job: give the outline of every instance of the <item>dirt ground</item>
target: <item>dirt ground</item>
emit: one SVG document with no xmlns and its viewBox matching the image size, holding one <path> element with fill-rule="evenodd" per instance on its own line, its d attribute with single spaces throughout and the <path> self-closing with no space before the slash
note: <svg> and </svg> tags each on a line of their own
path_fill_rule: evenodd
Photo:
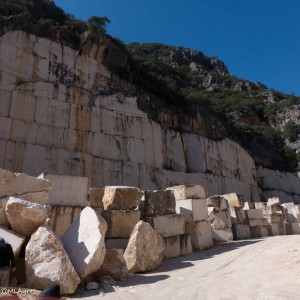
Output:
<svg viewBox="0 0 300 300">
<path fill-rule="evenodd" d="M 165 260 L 159 269 L 145 274 L 140 274 L 124 282 L 120 282 L 115 286 L 105 289 L 105 293 L 100 290 L 78 294 L 71 299 L 86 299 L 91 300 L 102 299 L 120 299 L 133 300 L 137 299 L 150 300 L 179 299 L 183 300 L 196 299 L 220 299 L 224 300 L 241 299 L 245 300 L 252 299 L 258 300 L 281 299 L 300 299 L 300 234 L 291 236 L 280 236 L 234 242 L 218 246 L 206 251 L 196 253 L 186 256 Z"/>
</svg>

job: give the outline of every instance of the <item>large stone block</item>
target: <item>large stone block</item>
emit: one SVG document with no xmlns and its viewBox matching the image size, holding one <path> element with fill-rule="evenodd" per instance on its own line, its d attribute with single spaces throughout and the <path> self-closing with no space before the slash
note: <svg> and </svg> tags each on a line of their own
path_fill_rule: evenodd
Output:
<svg viewBox="0 0 300 300">
<path fill-rule="evenodd" d="M 29 202 L 28 201 L 12 197 L 10 197 L 6 205 L 5 211 L 9 222 L 13 230 L 18 233 L 22 234 L 28 237 L 39 227 L 45 223 L 47 219 L 50 215 L 50 206 Z"/>
<path fill-rule="evenodd" d="M 18 195 L 18 198 L 21 199 L 31 202 L 41 204 L 47 204 L 48 202 L 49 197 L 48 192 L 44 192 L 44 191 L 42 192 L 28 193 L 20 195 Z"/>
<path fill-rule="evenodd" d="M 262 210 L 258 209 L 248 209 L 250 210 L 246 210 L 245 213 L 247 219 L 255 219 L 264 218 L 264 216 Z"/>
<path fill-rule="evenodd" d="M 94 207 L 101 208 L 102 208 L 103 211 L 103 204 L 102 200 L 104 195 L 104 188 L 90 188 L 89 193 L 89 199 L 90 205 L 93 209 Z"/>
<path fill-rule="evenodd" d="M 213 240 L 214 240 L 218 242 L 225 243 L 223 242 L 228 242 L 233 240 L 233 234 L 231 228 L 226 228 L 228 229 L 212 229 L 212 236 Z"/>
<path fill-rule="evenodd" d="M 80 281 L 80 279 L 73 266 L 64 248 L 62 243 L 55 235 L 50 228 L 46 226 L 42 226 L 32 235 L 30 240 L 26 247 L 25 259 L 26 265 L 26 280 L 27 288 L 39 289 L 40 290 L 47 288 L 51 284 L 59 284 L 60 286 L 61 294 L 70 294 L 74 293 Z"/>
<path fill-rule="evenodd" d="M 269 236 L 276 236 L 280 235 L 279 229 L 279 225 L 277 224 L 271 224 L 266 228 L 268 228 L 268 232 Z"/>
<path fill-rule="evenodd" d="M 254 205 L 255 205 L 255 209 L 259 209 L 263 208 L 267 206 L 267 203 L 265 202 L 255 202 Z"/>
<path fill-rule="evenodd" d="M 0 199 L 0 226 L 6 227 L 10 224 L 9 223 L 7 216 L 5 212 L 6 205 L 8 201 L 9 198 L 7 197 L 5 198 Z"/>
<path fill-rule="evenodd" d="M 76 271 L 81 279 L 85 278 L 89 275 L 99 270 L 103 262 L 105 255 L 105 235 L 107 228 L 106 221 L 91 208 L 87 206 L 79 215 L 64 234 L 62 237 L 62 241 L 65 249 Z"/>
<path fill-rule="evenodd" d="M 140 220 L 140 211 L 138 210 L 108 210 L 110 211 L 105 211 L 101 214 L 106 221 L 108 226 L 106 234 L 106 238 L 129 238 L 135 226 Z"/>
<path fill-rule="evenodd" d="M 163 238 L 164 244 L 164 258 L 169 258 L 176 257 L 189 254 L 193 251 L 191 243 L 191 239 L 189 235 L 187 234 L 183 234 L 185 235 L 179 235 L 167 237 Z"/>
<path fill-rule="evenodd" d="M 123 254 L 123 250 L 119 249 L 111 249 L 106 251 L 106 253 L 105 258 L 101 267 L 97 272 L 93 274 L 93 277 L 100 276 L 109 276 L 118 281 L 123 280 L 127 280 L 128 276 L 128 269 Z"/>
<path fill-rule="evenodd" d="M 0 169 L 0 199 L 9 196 L 20 195 L 28 193 L 47 191 L 50 191 L 54 185 L 50 181 L 33 177 L 22 173 L 14 173 L 4 169 Z"/>
<path fill-rule="evenodd" d="M 266 219 L 268 218 L 254 218 L 250 219 L 247 219 L 247 224 L 251 227 L 264 226 L 268 226 L 269 224 L 268 220 Z"/>
<path fill-rule="evenodd" d="M 272 197 L 274 198 L 269 198 L 267 202 L 267 206 L 272 206 L 276 205 L 274 206 L 279 206 L 281 205 L 280 200 L 278 197 Z"/>
<path fill-rule="evenodd" d="M 244 208 L 234 206 L 230 206 L 229 209 L 232 223 L 235 224 L 244 224 L 246 222 L 246 218 L 245 213 L 243 209 Z"/>
<path fill-rule="evenodd" d="M 244 224 L 233 224 L 232 229 L 234 240 L 238 240 L 249 239 L 251 237 L 250 230 L 249 226 Z"/>
<path fill-rule="evenodd" d="M 89 181 L 87 177 L 79 177 L 65 175 L 49 174 L 41 174 L 38 178 L 43 178 L 52 182 L 53 184 L 53 189 L 49 193 L 49 199 L 48 204 L 54 205 L 67 206 L 89 206 L 88 196 L 89 192 Z"/>
<path fill-rule="evenodd" d="M 153 227 L 155 231 L 163 237 L 167 237 L 177 235 L 184 234 L 185 232 L 185 219 L 183 215 L 181 214 L 173 214 L 171 215 L 160 216 L 154 217 L 147 217 L 146 220 Z"/>
<path fill-rule="evenodd" d="M 212 228 L 215 229 L 222 229 L 231 228 L 232 225 L 231 218 L 230 214 L 228 210 L 223 210 L 221 211 L 220 211 L 210 215 L 210 220 L 212 224 Z"/>
<path fill-rule="evenodd" d="M 113 210 L 130 210 L 138 208 L 143 194 L 139 189 L 135 187 L 119 186 L 106 186 L 105 189 L 103 198 L 103 202 L 104 210 L 112 209 Z"/>
<path fill-rule="evenodd" d="M 253 226 L 255 227 L 250 227 L 251 238 L 264 237 L 268 237 L 269 235 L 268 230 L 268 226 Z"/>
<path fill-rule="evenodd" d="M 273 206 L 269 206 L 262 208 L 261 209 L 263 213 L 264 217 L 268 218 L 267 219 L 270 224 L 281 224 L 285 223 L 285 217 L 284 212 L 281 206 L 275 205 L 271 205 Z"/>
<path fill-rule="evenodd" d="M 239 195 L 235 193 L 229 193 L 231 194 L 226 194 L 222 195 L 228 202 L 229 206 L 236 207 L 240 207 L 241 209 L 244 205 L 244 203 L 242 195 Z"/>
<path fill-rule="evenodd" d="M 223 196 L 215 195 L 214 196 L 210 196 L 210 197 L 206 199 L 208 208 L 209 207 L 214 207 L 216 211 L 221 210 L 225 210 L 229 208 L 228 202 Z"/>
<path fill-rule="evenodd" d="M 290 204 L 286 204 L 288 205 L 282 205 L 284 208 L 285 218 L 288 223 L 300 223 L 300 208 L 299 210 L 300 205 Z"/>
<path fill-rule="evenodd" d="M 200 221 L 196 222 L 186 223 L 185 228 L 185 232 L 190 235 L 192 247 L 194 251 L 200 251 L 211 248 L 213 246 L 212 233 L 211 225 L 209 221 Z"/>
<path fill-rule="evenodd" d="M 203 221 L 208 219 L 208 214 L 207 203 L 206 199 L 188 199 L 184 200 L 180 200 L 176 201 L 176 212 L 179 213 L 183 214 L 185 218 L 185 221 L 188 222 Z"/>
<path fill-rule="evenodd" d="M 106 249 L 122 249 L 124 251 L 126 250 L 129 240 L 130 239 L 120 239 L 116 238 L 118 239 L 106 239 L 105 242 L 106 245 Z"/>
<path fill-rule="evenodd" d="M 64 206 L 51 206 L 51 210 L 50 223 L 49 225 L 51 228 L 55 233 L 57 237 L 61 238 L 66 231 L 83 209 L 82 207 Z"/>
<path fill-rule="evenodd" d="M 163 260 L 164 256 L 164 245 L 162 237 L 158 234 L 153 229 L 148 223 L 141 221 L 135 225 L 135 227 L 129 240 L 124 256 L 128 270 L 134 273 L 142 272 L 154 270 L 160 266 Z"/>
<path fill-rule="evenodd" d="M 207 192 L 203 186 L 199 185 L 177 185 L 179 186 L 175 186 L 167 188 L 166 190 L 170 190 L 174 191 L 174 194 L 176 201 L 178 200 L 193 199 L 203 199 L 207 197 Z"/>
<path fill-rule="evenodd" d="M 155 191 L 145 191 L 144 198 L 144 207 L 143 209 L 144 215 L 149 217 L 154 216 L 158 216 L 165 215 L 174 214 L 176 213 L 175 204 L 175 198 L 173 192 L 173 191 L 166 190 L 164 191 L 159 190 Z"/>
<path fill-rule="evenodd" d="M 25 241 L 26 237 L 20 234 L 18 234 L 1 226 L 0 227 L 0 237 L 2 237 L 7 243 L 11 244 L 14 254 L 14 255 L 16 259 L 19 255 L 21 248 Z"/>
</svg>

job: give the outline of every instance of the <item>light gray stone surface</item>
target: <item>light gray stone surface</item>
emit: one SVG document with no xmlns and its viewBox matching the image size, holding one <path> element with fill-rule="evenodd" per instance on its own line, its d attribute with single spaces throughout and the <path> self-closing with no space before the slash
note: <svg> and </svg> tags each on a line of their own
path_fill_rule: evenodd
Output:
<svg viewBox="0 0 300 300">
<path fill-rule="evenodd" d="M 208 214 L 207 203 L 206 199 L 188 199 L 184 200 L 180 200 L 176 201 L 176 212 L 179 213 L 183 214 L 185 218 L 185 221 L 188 222 L 203 221 L 208 219 Z"/>
</svg>

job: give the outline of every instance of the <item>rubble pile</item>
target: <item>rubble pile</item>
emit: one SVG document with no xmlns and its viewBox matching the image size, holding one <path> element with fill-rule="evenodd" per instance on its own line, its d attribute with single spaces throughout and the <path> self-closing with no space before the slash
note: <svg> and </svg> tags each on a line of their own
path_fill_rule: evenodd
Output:
<svg viewBox="0 0 300 300">
<path fill-rule="evenodd" d="M 160 266 L 164 259 L 190 254 L 194 251 L 202 251 L 213 247 L 213 243 L 221 243 L 244 239 L 290 234 L 300 234 L 300 206 L 293 203 L 281 204 L 278 198 L 271 198 L 266 202 L 252 202 L 235 193 L 209 196 L 202 185 L 179 185 L 170 187 L 164 190 L 143 191 L 136 187 L 118 186 L 107 186 L 103 188 L 90 188 L 88 178 L 49 174 L 42 174 L 38 177 L 15 173 L 0 169 L 0 236 L 12 245 L 17 264 L 18 274 L 12 274 L 11 285 L 39 289 L 43 289 L 53 283 L 60 284 L 62 294 L 73 294 L 79 286 L 101 286 L 101 282 L 108 279 L 112 282 L 126 280 L 135 273 L 154 270 Z"/>
</svg>

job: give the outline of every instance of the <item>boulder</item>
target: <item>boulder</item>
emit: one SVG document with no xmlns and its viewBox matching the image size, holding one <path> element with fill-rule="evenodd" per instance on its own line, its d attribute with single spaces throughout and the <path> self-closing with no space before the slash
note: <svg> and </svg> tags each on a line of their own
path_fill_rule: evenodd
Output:
<svg viewBox="0 0 300 300">
<path fill-rule="evenodd" d="M 32 235 L 30 240 L 26 247 L 25 257 L 26 269 L 26 278 L 27 288 L 32 288 L 40 290 L 47 288 L 51 284 L 60 284 L 61 294 L 71 294 L 75 292 L 77 286 L 80 282 L 80 279 L 73 266 L 63 246 L 62 242 L 58 239 L 50 228 L 46 226 L 42 226 Z"/>
<path fill-rule="evenodd" d="M 12 197 L 10 196 L 5 209 L 7 217 L 12 228 L 16 232 L 22 234 L 26 236 L 30 236 L 36 229 L 45 223 L 50 214 L 50 206 L 29 202 L 24 200 Z"/>
<path fill-rule="evenodd" d="M 163 260 L 164 256 L 164 245 L 162 237 L 151 227 L 151 225 L 143 221 L 139 221 L 136 225 L 132 233 L 127 246 L 124 256 L 128 270 L 134 273 L 143 272 L 153 270 L 159 267 Z"/>
<path fill-rule="evenodd" d="M 85 207 L 82 211 L 66 231 L 62 237 L 63 244 L 66 251 L 67 252 L 74 267 L 81 279 L 85 278 L 89 275 L 99 270 L 103 262 L 105 255 L 105 235 L 107 228 L 107 223 L 96 211 L 89 207 Z"/>
<path fill-rule="evenodd" d="M 123 255 L 123 250 L 119 249 L 110 249 L 112 250 L 107 250 L 106 253 L 105 258 L 101 267 L 100 270 L 95 273 L 94 276 L 104 276 L 108 275 L 112 277 L 113 279 L 118 281 L 123 280 L 127 280 L 128 276 L 128 271 L 127 267 L 126 262 Z"/>
<path fill-rule="evenodd" d="M 168 190 L 164 191 L 158 190 L 156 191 L 145 191 L 144 210 L 144 215 L 147 216 L 156 216 L 174 214 L 176 213 L 175 204 L 175 199 L 173 191 Z"/>
<path fill-rule="evenodd" d="M 0 169 L 0 198 L 16 195 L 20 195 L 28 193 L 47 191 L 50 191 L 54 185 L 50 181 L 30 176 L 23 173 L 14 173 L 4 169 Z"/>
<path fill-rule="evenodd" d="M 135 187 L 119 186 L 106 186 L 105 189 L 103 199 L 102 201 L 103 203 L 104 210 L 112 209 L 113 210 L 132 210 L 138 208 L 143 194 L 139 189 Z"/>
<path fill-rule="evenodd" d="M 25 236 L 18 234 L 14 232 L 3 227 L 0 227 L 0 237 L 1 237 L 7 242 L 10 244 L 11 244 L 14 254 L 14 255 L 16 259 L 19 255 L 21 248 L 25 241 Z"/>
<path fill-rule="evenodd" d="M 106 238 L 129 238 L 136 224 L 139 222 L 140 218 L 140 211 L 138 210 L 108 210 L 110 211 L 105 211 L 101 214 L 107 223 L 108 226 L 106 234 Z"/>
<path fill-rule="evenodd" d="M 202 199 L 207 197 L 207 192 L 203 186 L 199 185 L 179 185 L 177 186 L 173 186 L 166 189 L 167 190 L 171 190 L 174 192 L 175 200 L 196 199 Z"/>
</svg>

